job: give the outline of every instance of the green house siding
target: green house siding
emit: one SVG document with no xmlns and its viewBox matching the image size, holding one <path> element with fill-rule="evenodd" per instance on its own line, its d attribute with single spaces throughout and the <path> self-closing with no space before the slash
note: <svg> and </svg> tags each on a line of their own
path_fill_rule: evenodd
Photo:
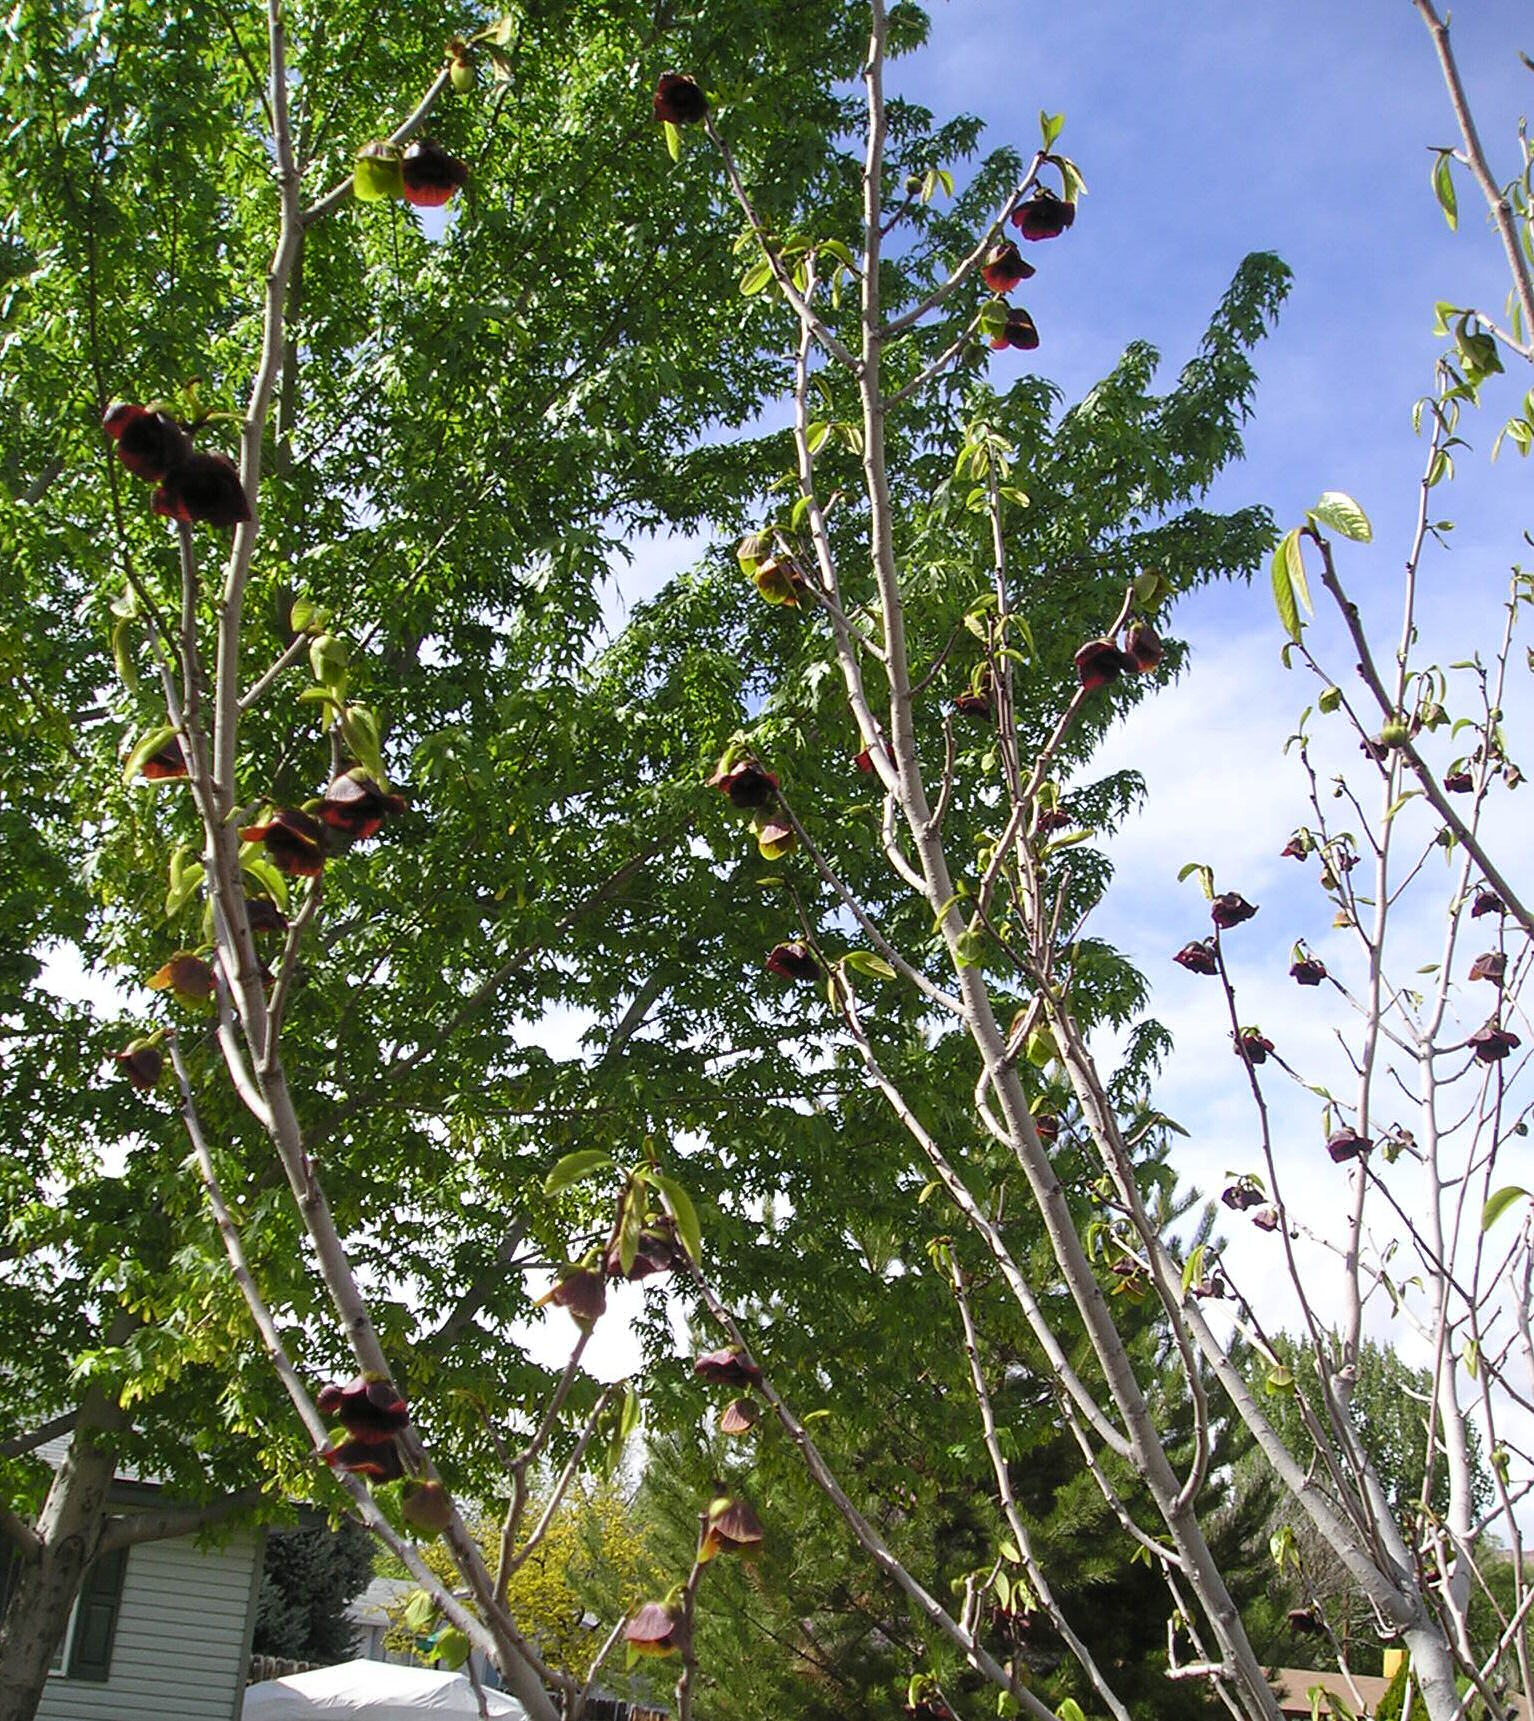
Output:
<svg viewBox="0 0 1534 1721">
<path fill-rule="evenodd" d="M 71 1647 L 70 1672 L 89 1671 L 90 1677 L 50 1676 L 37 1721 L 236 1721 L 243 1695 L 253 1597 L 259 1562 L 259 1537 L 242 1531 L 221 1547 L 200 1548 L 189 1539 L 139 1544 L 128 1551 L 117 1608 L 109 1610 L 101 1598 L 89 1616 L 77 1618 L 73 1640 L 86 1643 L 86 1660 L 78 1662 Z"/>
</svg>

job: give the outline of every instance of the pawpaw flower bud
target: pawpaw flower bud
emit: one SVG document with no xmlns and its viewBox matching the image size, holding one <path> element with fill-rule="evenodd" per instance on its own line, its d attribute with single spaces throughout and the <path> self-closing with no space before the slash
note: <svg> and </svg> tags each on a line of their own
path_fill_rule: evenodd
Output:
<svg viewBox="0 0 1534 1721">
<path fill-rule="evenodd" d="M 1251 1065 L 1261 1065 L 1265 1063 L 1269 1055 L 1275 1051 L 1274 1043 L 1254 1028 L 1245 1028 L 1237 1035 L 1233 1035 L 1237 1056 L 1243 1055 Z"/>
<path fill-rule="evenodd" d="M 729 1346 L 701 1355 L 694 1360 L 693 1371 L 695 1376 L 709 1384 L 760 1388 L 762 1384 L 762 1373 L 755 1363 L 747 1360 L 743 1351 L 738 1346 Z"/>
<path fill-rule="evenodd" d="M 169 990 L 182 1004 L 193 1005 L 205 1002 L 214 995 L 215 979 L 212 967 L 201 958 L 189 952 L 179 952 L 145 981 L 146 987 L 155 990 Z"/>
<path fill-rule="evenodd" d="M 245 905 L 248 922 L 253 933 L 285 933 L 288 928 L 288 921 L 275 904 L 268 898 L 246 896 Z"/>
<path fill-rule="evenodd" d="M 412 1527 L 434 1536 L 449 1527 L 452 1521 L 454 1509 L 451 1497 L 441 1483 L 436 1481 L 407 1483 L 401 1502 L 401 1514 Z"/>
<path fill-rule="evenodd" d="M 1164 657 L 1164 645 L 1150 625 L 1142 621 L 1135 621 L 1130 625 L 1125 636 L 1125 652 L 1134 670 L 1139 673 L 1148 673 L 1158 667 Z"/>
<path fill-rule="evenodd" d="M 1261 1207 L 1252 1214 L 1252 1222 L 1255 1227 L 1266 1232 L 1273 1232 L 1279 1228 L 1280 1218 L 1276 1207 L 1268 1205 Z"/>
<path fill-rule="evenodd" d="M 721 1432 L 733 1436 L 739 1436 L 749 1432 L 760 1420 L 761 1412 L 755 1401 L 748 1397 L 732 1399 L 720 1415 L 719 1425 Z"/>
<path fill-rule="evenodd" d="M 871 749 L 866 747 L 854 756 L 854 766 L 860 772 L 866 774 L 872 774 L 874 770 L 874 764 Z"/>
<path fill-rule="evenodd" d="M 387 1442 L 409 1424 L 408 1406 L 391 1381 L 363 1374 L 342 1385 L 326 1384 L 316 1396 L 316 1407 L 327 1420 L 339 1421 L 356 1442 L 367 1445 Z"/>
<path fill-rule="evenodd" d="M 722 1551 L 748 1551 L 764 1540 L 765 1530 L 751 1506 L 738 1496 L 721 1493 L 711 1501 L 708 1510 L 708 1526 L 697 1555 L 698 1563 L 706 1563 Z"/>
<path fill-rule="evenodd" d="M 992 337 L 989 344 L 992 350 L 1011 348 L 1027 351 L 1036 350 L 1040 344 L 1040 338 L 1034 321 L 1029 313 L 1021 307 L 1010 307 L 1007 312 L 1005 324 L 1000 333 Z"/>
<path fill-rule="evenodd" d="M 1037 241 L 1055 237 L 1074 224 L 1075 205 L 1041 189 L 1013 210 L 1010 220 L 1026 241 Z"/>
<path fill-rule="evenodd" d="M 140 764 L 139 773 L 146 781 L 180 779 L 188 776 L 188 768 L 180 742 L 174 737 Z"/>
<path fill-rule="evenodd" d="M 1280 858 L 1292 858 L 1302 862 L 1307 858 L 1312 846 L 1308 837 L 1296 834 L 1280 852 Z"/>
<path fill-rule="evenodd" d="M 1325 1625 L 1315 1609 L 1306 1607 L 1297 1607 L 1288 1611 L 1287 1620 L 1290 1629 L 1298 1634 L 1317 1636 L 1325 1635 Z"/>
<path fill-rule="evenodd" d="M 766 770 L 752 757 L 745 754 L 726 765 L 722 760 L 719 767 L 707 781 L 707 786 L 718 788 L 725 793 L 733 806 L 741 810 L 754 811 L 774 806 L 778 795 L 778 777 Z"/>
<path fill-rule="evenodd" d="M 1263 1204 L 1264 1198 L 1260 1189 L 1252 1182 L 1243 1179 L 1228 1185 L 1222 1193 L 1220 1198 L 1223 1204 L 1233 1211 L 1243 1211 Z"/>
<path fill-rule="evenodd" d="M 219 528 L 230 528 L 249 521 L 252 517 L 239 471 L 232 461 L 218 452 L 193 452 L 167 475 L 150 500 L 154 512 L 183 524 L 203 523 Z"/>
<path fill-rule="evenodd" d="M 376 835 L 386 817 L 405 813 L 406 803 L 401 796 L 384 791 L 365 769 L 356 767 L 336 778 L 331 784 L 319 806 L 319 815 L 324 823 L 357 841 Z"/>
<path fill-rule="evenodd" d="M 807 588 L 808 583 L 803 569 L 789 556 L 771 556 L 757 565 L 751 577 L 758 593 L 769 603 L 779 606 L 799 607 L 800 596 Z"/>
<path fill-rule="evenodd" d="M 707 96 L 697 82 L 689 76 L 671 71 L 660 75 L 652 102 L 653 117 L 657 123 L 670 123 L 678 126 L 701 123 L 708 112 Z"/>
<path fill-rule="evenodd" d="M 150 482 L 159 483 L 191 455 L 191 442 L 179 424 L 165 412 L 151 412 L 136 403 L 116 403 L 108 408 L 103 418 L 103 428 L 116 440 L 118 460 L 135 476 Z"/>
<path fill-rule="evenodd" d="M 685 1643 L 684 1616 L 678 1592 L 674 1591 L 665 1600 L 647 1602 L 640 1607 L 625 1627 L 624 1637 L 634 1655 L 661 1657 L 672 1655 L 682 1649 Z"/>
<path fill-rule="evenodd" d="M 992 293 L 1004 294 L 1036 273 L 1035 268 L 1023 260 L 1015 244 L 1010 241 L 1003 241 L 992 246 L 985 256 L 981 269 L 982 280 Z"/>
<path fill-rule="evenodd" d="M 589 1330 L 605 1311 L 607 1304 L 606 1282 L 602 1271 L 594 1266 L 578 1264 L 564 1270 L 548 1293 L 536 1300 L 535 1307 L 549 1304 L 566 1309 L 579 1327 Z"/>
<path fill-rule="evenodd" d="M 1203 975 L 1213 975 L 1218 973 L 1218 962 L 1212 941 L 1207 940 L 1189 942 L 1173 956 L 1173 960 L 1192 973 Z"/>
<path fill-rule="evenodd" d="M 1074 661 L 1081 685 L 1087 691 L 1096 691 L 1117 679 L 1122 672 L 1135 669 L 1134 661 L 1107 638 L 1099 638 L 1087 642 L 1075 652 Z"/>
<path fill-rule="evenodd" d="M 1047 1145 L 1053 1143 L 1058 1137 L 1061 1126 L 1060 1118 L 1053 1113 L 1043 1112 L 1034 1115 L 1033 1119 L 1035 1130 L 1041 1142 Z"/>
<path fill-rule="evenodd" d="M 1449 793 L 1468 793 L 1473 791 L 1474 783 L 1471 773 L 1463 768 L 1449 771 L 1443 779 L 1443 786 Z"/>
<path fill-rule="evenodd" d="M 478 78 L 472 58 L 470 46 L 462 38 L 454 37 L 446 43 L 445 52 L 447 56 L 450 81 L 455 92 L 468 95 L 474 88 Z"/>
<path fill-rule="evenodd" d="M 766 860 L 777 860 L 790 853 L 797 847 L 797 834 L 785 816 L 778 814 L 758 814 L 753 822 L 760 854 Z"/>
<path fill-rule="evenodd" d="M 1040 808 L 1036 813 L 1034 821 L 1034 832 L 1038 835 L 1048 835 L 1057 830 L 1071 826 L 1075 822 L 1068 812 L 1057 807 L 1055 808 Z"/>
<path fill-rule="evenodd" d="M 1373 1142 L 1350 1127 L 1344 1127 L 1330 1134 L 1326 1143 L 1327 1150 L 1333 1161 L 1340 1164 L 1354 1158 L 1362 1158 L 1372 1148 Z"/>
<path fill-rule="evenodd" d="M 403 1461 L 394 1440 L 389 1438 L 380 1442 L 368 1442 L 358 1439 L 352 1439 L 325 1449 L 321 1455 L 329 1466 L 363 1476 L 374 1482 L 398 1481 L 405 1473 Z"/>
<path fill-rule="evenodd" d="M 1482 888 L 1476 892 L 1470 912 L 1472 918 L 1478 918 L 1487 914 L 1499 914 L 1505 911 L 1505 904 L 1496 892 L 1488 888 Z"/>
<path fill-rule="evenodd" d="M 164 1057 L 158 1043 L 149 1039 L 140 1038 L 133 1041 L 121 1051 L 114 1055 L 114 1060 L 120 1067 L 124 1076 L 132 1087 L 141 1092 L 151 1091 L 158 1085 L 164 1066 Z"/>
<path fill-rule="evenodd" d="M 1486 980 L 1500 986 L 1504 979 L 1506 968 L 1506 956 L 1502 951 L 1481 953 L 1470 966 L 1469 975 L 1470 980 Z"/>
<path fill-rule="evenodd" d="M 404 182 L 399 150 L 396 146 L 385 141 L 373 141 L 364 145 L 355 153 L 353 178 L 353 193 L 360 202 L 396 201 L 404 196 Z"/>
<path fill-rule="evenodd" d="M 270 859 L 280 872 L 292 876 L 319 876 L 325 863 L 324 826 L 308 813 L 292 808 L 280 808 L 273 811 L 266 822 L 243 828 L 240 833 L 242 840 L 248 842 L 261 841 Z"/>
<path fill-rule="evenodd" d="M 1217 927 L 1228 929 L 1249 920 L 1259 911 L 1236 892 L 1228 892 L 1214 897 L 1211 902 L 1211 917 Z"/>
<path fill-rule="evenodd" d="M 988 690 L 968 690 L 955 697 L 953 704 L 954 711 L 961 715 L 989 720 L 992 715 L 992 706 Z"/>
<path fill-rule="evenodd" d="M 421 137 L 407 147 L 401 161 L 404 199 L 412 205 L 419 207 L 438 207 L 446 204 L 469 180 L 468 166 L 431 139 Z"/>
<path fill-rule="evenodd" d="M 813 982 L 819 980 L 824 972 L 821 963 L 805 942 L 796 940 L 776 944 L 766 959 L 765 967 L 768 972 L 793 982 Z"/>
</svg>

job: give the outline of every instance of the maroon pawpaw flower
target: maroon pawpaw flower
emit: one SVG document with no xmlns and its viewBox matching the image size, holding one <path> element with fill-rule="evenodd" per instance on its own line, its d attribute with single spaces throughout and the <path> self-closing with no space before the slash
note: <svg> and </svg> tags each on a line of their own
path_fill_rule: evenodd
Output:
<svg viewBox="0 0 1534 1721">
<path fill-rule="evenodd" d="M 1134 661 L 1107 638 L 1099 638 L 1086 642 L 1074 653 L 1074 663 L 1082 687 L 1089 692 L 1099 690 L 1117 679 L 1123 672 L 1135 670 Z"/>
<path fill-rule="evenodd" d="M 1327 1150 L 1333 1161 L 1340 1164 L 1354 1158 L 1362 1158 L 1373 1146 L 1372 1140 L 1361 1135 L 1350 1127 L 1343 1127 L 1328 1137 L 1326 1144 Z"/>
<path fill-rule="evenodd" d="M 168 473 L 150 500 L 155 513 L 185 524 L 203 523 L 219 528 L 230 528 L 249 521 L 252 515 L 238 469 L 228 457 L 216 452 L 194 451 Z"/>
<path fill-rule="evenodd" d="M 707 781 L 707 786 L 718 788 L 727 796 L 733 806 L 741 810 L 754 811 L 774 806 L 778 797 L 778 777 L 765 769 L 753 758 L 745 754 L 726 765 L 724 761 Z"/>
<path fill-rule="evenodd" d="M 1505 976 L 1506 966 L 1506 957 L 1503 952 L 1495 951 L 1481 954 L 1473 962 L 1469 971 L 1469 979 L 1488 981 L 1500 986 Z"/>
<path fill-rule="evenodd" d="M 396 1444 L 392 1437 L 376 1443 L 353 1438 L 323 1451 L 322 1456 L 331 1467 L 367 1477 L 370 1481 L 385 1482 L 399 1480 L 405 1473 L 403 1462 Z"/>
<path fill-rule="evenodd" d="M 1474 1034 L 1470 1036 L 1467 1043 L 1471 1046 L 1475 1057 L 1484 1063 L 1498 1062 L 1506 1058 L 1510 1052 L 1521 1045 L 1521 1039 L 1515 1033 L 1492 1022 L 1488 1022 Z"/>
<path fill-rule="evenodd" d="M 708 111 L 708 101 L 703 89 L 692 77 L 672 71 L 660 75 L 652 100 L 652 111 L 656 123 L 670 123 L 678 126 L 702 123 Z"/>
<path fill-rule="evenodd" d="M 1270 1205 L 1261 1207 L 1252 1214 L 1252 1222 L 1254 1226 L 1266 1232 L 1272 1232 L 1278 1230 L 1280 1223 L 1280 1217 L 1276 1207 Z"/>
<path fill-rule="evenodd" d="M 760 1388 L 762 1384 L 762 1372 L 754 1362 L 747 1359 L 741 1348 L 733 1345 L 700 1355 L 694 1362 L 693 1369 L 695 1376 L 709 1384 Z"/>
<path fill-rule="evenodd" d="M 1047 1145 L 1054 1142 L 1058 1137 L 1062 1123 L 1057 1115 L 1045 1111 L 1034 1115 L 1033 1119 L 1035 1130 L 1041 1142 Z"/>
<path fill-rule="evenodd" d="M 245 903 L 248 922 L 253 933 L 286 933 L 289 921 L 269 898 L 246 896 Z"/>
<path fill-rule="evenodd" d="M 632 1263 L 627 1272 L 623 1271 L 621 1238 L 616 1232 L 608 1239 L 603 1258 L 603 1269 L 607 1276 L 636 1282 L 655 1275 L 672 1271 L 683 1263 L 685 1258 L 670 1229 L 659 1226 L 647 1226 L 640 1230 Z"/>
<path fill-rule="evenodd" d="M 183 1004 L 196 1004 L 204 1002 L 213 996 L 216 984 L 213 968 L 205 961 L 191 952 L 178 952 L 144 982 L 147 988 L 157 990 L 168 990 Z"/>
<path fill-rule="evenodd" d="M 1036 834 L 1047 835 L 1057 830 L 1071 826 L 1075 822 L 1070 814 L 1064 810 L 1057 808 L 1040 808 L 1035 815 L 1034 828 Z"/>
<path fill-rule="evenodd" d="M 697 1555 L 698 1563 L 706 1563 L 722 1551 L 748 1551 L 764 1540 L 765 1531 L 753 1508 L 740 1497 L 722 1493 L 712 1500 L 708 1509 L 708 1527 Z"/>
<path fill-rule="evenodd" d="M 992 715 L 992 706 L 989 691 L 967 690 L 954 698 L 953 710 L 960 715 L 988 720 Z"/>
<path fill-rule="evenodd" d="M 1156 669 L 1163 660 L 1165 646 L 1148 623 L 1137 621 L 1130 625 L 1125 636 L 1125 652 L 1133 669 L 1138 673 L 1147 673 Z"/>
<path fill-rule="evenodd" d="M 1495 891 L 1488 888 L 1482 888 L 1476 892 L 1470 912 L 1472 918 L 1478 918 L 1488 914 L 1499 914 L 1505 911 L 1505 903 Z"/>
<path fill-rule="evenodd" d="M 316 1396 L 316 1405 L 321 1415 L 342 1425 L 357 1443 L 367 1445 L 385 1443 L 409 1424 L 408 1406 L 391 1381 L 362 1374 L 343 1385 L 326 1384 Z"/>
<path fill-rule="evenodd" d="M 761 1413 L 759 1406 L 749 1396 L 731 1400 L 720 1415 L 719 1425 L 721 1432 L 733 1436 L 740 1436 L 750 1431 L 760 1419 Z"/>
<path fill-rule="evenodd" d="M 1308 838 L 1300 835 L 1295 835 L 1280 852 L 1281 858 L 1293 858 L 1302 862 L 1307 858 L 1312 846 Z"/>
<path fill-rule="evenodd" d="M 874 764 L 871 750 L 866 747 L 854 756 L 854 766 L 860 773 L 871 774 L 874 770 Z"/>
<path fill-rule="evenodd" d="M 668 1596 L 665 1600 L 648 1602 L 640 1607 L 625 1627 L 624 1638 L 635 1655 L 662 1657 L 674 1654 L 685 1646 L 684 1617 L 680 1600 Z"/>
<path fill-rule="evenodd" d="M 1468 793 L 1473 791 L 1474 781 L 1470 771 L 1462 769 L 1449 771 L 1443 779 L 1443 785 L 1446 790 L 1453 793 Z"/>
<path fill-rule="evenodd" d="M 1012 348 L 1027 351 L 1036 350 L 1040 344 L 1040 338 L 1034 321 L 1029 313 L 1020 307 L 1010 307 L 1007 312 L 1005 324 L 1000 333 L 992 337 L 989 344 L 993 350 Z"/>
<path fill-rule="evenodd" d="M 1188 943 L 1174 955 L 1173 960 L 1192 973 L 1203 975 L 1214 975 L 1218 973 L 1218 961 L 1212 940 L 1200 940 Z"/>
<path fill-rule="evenodd" d="M 766 970 L 780 977 L 797 982 L 812 982 L 818 980 L 824 972 L 822 964 L 805 942 L 796 940 L 781 943 L 773 947 L 765 963 Z"/>
<path fill-rule="evenodd" d="M 158 1085 L 164 1066 L 164 1056 L 157 1042 L 146 1039 L 137 1039 L 113 1056 L 131 1086 L 142 1092 L 152 1091 Z"/>
<path fill-rule="evenodd" d="M 602 1270 L 594 1266 L 577 1265 L 562 1272 L 551 1289 L 535 1302 L 535 1307 L 549 1304 L 566 1309 L 578 1325 L 585 1329 L 591 1328 L 605 1311 L 607 1304 L 606 1282 Z"/>
<path fill-rule="evenodd" d="M 1263 1204 L 1264 1195 L 1254 1182 L 1243 1179 L 1226 1186 L 1220 1197 L 1223 1204 L 1233 1211 L 1243 1211 Z"/>
<path fill-rule="evenodd" d="M 1251 919 L 1259 911 L 1236 892 L 1228 892 L 1214 897 L 1211 902 L 1211 917 L 1218 928 L 1228 929 Z"/>
<path fill-rule="evenodd" d="M 1073 224 L 1075 217 L 1075 206 L 1073 202 L 1064 201 L 1048 191 L 1040 190 L 1012 211 L 1010 220 L 1026 241 L 1037 241 L 1056 237 Z"/>
<path fill-rule="evenodd" d="M 405 200 L 417 207 L 438 207 L 446 204 L 469 180 L 469 168 L 432 139 L 422 138 L 410 144 L 402 156 L 401 167 Z"/>
<path fill-rule="evenodd" d="M 180 742 L 173 737 L 161 748 L 142 762 L 139 767 L 139 774 L 146 780 L 168 780 L 188 777 L 188 768 Z"/>
<path fill-rule="evenodd" d="M 1036 273 L 1035 267 L 1023 260 L 1015 244 L 1010 241 L 1002 241 L 989 248 L 981 267 L 982 280 L 993 293 L 1004 294 Z"/>
<path fill-rule="evenodd" d="M 319 815 L 324 823 L 356 840 L 363 840 L 376 834 L 387 817 L 405 813 L 406 803 L 402 797 L 383 790 L 370 774 L 359 766 L 334 779 L 319 806 Z"/>
<path fill-rule="evenodd" d="M 118 459 L 135 476 L 153 483 L 161 483 L 172 470 L 184 463 L 193 450 L 190 440 L 177 422 L 164 412 L 151 412 L 134 403 L 118 403 L 109 407 L 103 418 L 103 426 L 116 442 Z"/>
<path fill-rule="evenodd" d="M 266 822 L 242 828 L 240 835 L 244 842 L 262 842 L 270 859 L 280 872 L 293 876 L 317 876 L 322 872 L 326 857 L 323 824 L 310 814 L 294 808 L 279 808 L 272 812 Z"/>
<path fill-rule="evenodd" d="M 1244 1055 L 1248 1062 L 1254 1065 L 1261 1065 L 1265 1063 L 1269 1055 L 1275 1051 L 1274 1043 L 1254 1028 L 1247 1028 L 1242 1030 L 1238 1036 L 1233 1036 L 1237 1055 Z"/>
<path fill-rule="evenodd" d="M 1314 957 L 1302 955 L 1296 958 L 1288 971 L 1299 985 L 1316 988 L 1327 976 L 1327 972 L 1322 962 Z"/>
</svg>

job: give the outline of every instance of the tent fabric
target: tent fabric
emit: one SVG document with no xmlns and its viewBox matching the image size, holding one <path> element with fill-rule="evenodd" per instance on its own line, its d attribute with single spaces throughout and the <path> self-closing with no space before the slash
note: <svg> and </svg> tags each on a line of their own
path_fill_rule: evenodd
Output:
<svg viewBox="0 0 1534 1721">
<path fill-rule="evenodd" d="M 415 1721 L 423 1714 L 470 1718 L 481 1716 L 479 1701 L 469 1680 L 464 1675 L 365 1660 L 360 1660 L 255 1684 L 246 1689 L 240 1721 L 304 1721 L 311 1717 L 351 1716 L 360 1721 Z M 486 1691 L 486 1713 L 497 1721 L 528 1721 L 523 1705 L 502 1692 Z"/>
</svg>

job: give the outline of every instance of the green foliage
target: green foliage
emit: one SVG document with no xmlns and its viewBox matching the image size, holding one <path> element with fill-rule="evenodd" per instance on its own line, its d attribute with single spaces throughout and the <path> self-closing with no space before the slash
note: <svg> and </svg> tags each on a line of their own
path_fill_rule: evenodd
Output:
<svg viewBox="0 0 1534 1721">
<path fill-rule="evenodd" d="M 323 1664 L 346 1660 L 355 1652 L 354 1629 L 345 1616 L 346 1605 L 365 1588 L 373 1572 L 374 1546 L 370 1537 L 357 1524 L 347 1521 L 333 1529 L 325 1526 L 272 1529 L 267 1534 L 252 1649 L 254 1653 Z"/>
</svg>

